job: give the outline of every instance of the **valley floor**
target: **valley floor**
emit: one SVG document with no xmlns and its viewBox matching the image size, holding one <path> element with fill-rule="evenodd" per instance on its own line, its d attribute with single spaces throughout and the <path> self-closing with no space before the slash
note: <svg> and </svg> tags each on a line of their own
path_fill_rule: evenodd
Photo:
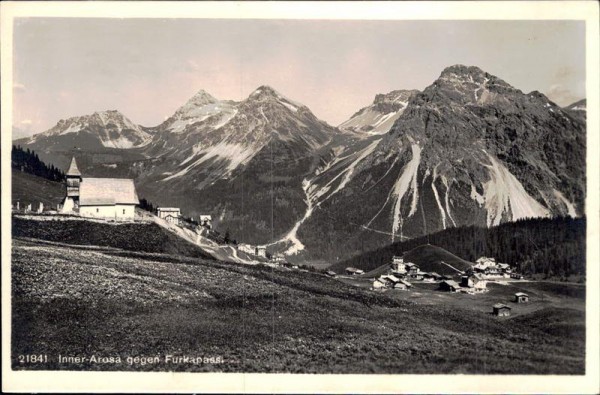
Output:
<svg viewBox="0 0 600 395">
<path fill-rule="evenodd" d="M 12 261 L 12 368 L 19 370 L 201 371 L 323 373 L 463 373 L 496 374 L 585 374 L 585 292 L 536 283 L 513 285 L 495 285 L 482 299 L 467 295 L 442 295 L 424 287 L 408 292 L 375 292 L 314 273 L 255 265 L 236 264 L 160 253 L 131 252 L 115 248 L 60 244 L 28 238 L 13 239 Z M 500 319 L 489 314 L 491 302 L 502 301 L 514 292 L 514 286 L 532 293 L 532 304 L 512 317 Z M 28 355 L 47 356 L 40 361 L 32 362 Z M 128 359 L 138 356 L 153 359 Z M 91 355 L 101 359 L 90 362 Z"/>
</svg>

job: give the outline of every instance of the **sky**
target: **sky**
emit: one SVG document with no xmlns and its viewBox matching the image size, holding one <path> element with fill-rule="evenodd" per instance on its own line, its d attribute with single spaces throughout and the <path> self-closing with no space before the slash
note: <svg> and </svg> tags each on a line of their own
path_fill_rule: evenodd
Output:
<svg viewBox="0 0 600 395">
<path fill-rule="evenodd" d="M 269 85 L 289 98 L 307 105 L 316 116 L 333 125 L 340 124 L 361 108 L 371 103 L 376 94 L 398 89 L 423 89 L 431 84 L 447 66 L 456 64 L 475 65 L 526 92 L 538 90 L 563 107 L 585 97 L 585 23 L 576 21 L 364 21 L 188 19 L 46 18 L 20 18 L 15 20 L 13 64 L 13 125 L 26 135 L 42 132 L 52 127 L 61 119 L 106 110 L 118 110 L 134 122 L 146 126 L 157 126 L 202 88 L 219 99 L 243 100 L 260 85 Z"/>
</svg>

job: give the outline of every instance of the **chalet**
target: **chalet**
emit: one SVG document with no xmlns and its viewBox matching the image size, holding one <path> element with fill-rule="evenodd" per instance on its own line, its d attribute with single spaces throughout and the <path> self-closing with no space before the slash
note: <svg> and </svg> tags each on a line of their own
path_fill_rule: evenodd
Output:
<svg viewBox="0 0 600 395">
<path fill-rule="evenodd" d="M 497 267 L 498 267 L 499 272 L 503 274 L 509 275 L 511 272 L 512 271 L 510 265 L 506 263 L 498 263 Z"/>
<path fill-rule="evenodd" d="M 435 282 L 441 280 L 441 276 L 435 272 L 430 272 L 432 273 L 424 273 L 423 276 L 423 281 L 428 282 Z"/>
<path fill-rule="evenodd" d="M 476 264 L 484 268 L 487 267 L 492 266 L 496 266 L 496 262 L 495 258 L 485 257 L 481 257 L 476 260 Z"/>
<path fill-rule="evenodd" d="M 364 272 L 363 270 L 352 267 L 347 267 L 345 270 L 347 274 L 352 275 L 359 275 L 364 274 Z"/>
<path fill-rule="evenodd" d="M 445 280 L 440 283 L 439 288 L 440 290 L 448 292 L 457 292 L 460 288 L 459 284 L 455 281 L 451 280 Z"/>
<path fill-rule="evenodd" d="M 461 287 L 465 288 L 470 289 L 474 292 L 487 292 L 487 282 L 480 274 L 474 274 L 470 276 L 462 276 L 461 281 Z"/>
<path fill-rule="evenodd" d="M 493 306 L 493 314 L 500 317 L 505 316 L 510 316 L 511 307 L 510 309 L 510 307 L 506 305 L 501 303 L 498 303 Z"/>
<path fill-rule="evenodd" d="M 327 276 L 332 277 L 336 277 L 337 274 L 334 271 L 328 270 L 326 273 Z"/>
<path fill-rule="evenodd" d="M 199 218 L 199 225 L 205 227 L 209 229 L 212 229 L 212 217 L 209 215 L 200 215 Z"/>
<path fill-rule="evenodd" d="M 403 285 L 408 289 L 412 287 L 412 284 L 409 282 L 403 279 L 402 280 L 401 278 L 399 283 Z"/>
<path fill-rule="evenodd" d="M 417 265 L 413 263 L 409 262 L 408 261 L 405 265 L 407 275 L 411 276 L 412 275 L 416 275 L 419 271 L 419 269 Z"/>
<path fill-rule="evenodd" d="M 381 278 L 388 282 L 388 283 L 392 288 L 394 284 L 400 283 L 401 280 L 397 277 L 393 275 L 384 275 L 379 278 Z"/>
<path fill-rule="evenodd" d="M 170 223 L 177 225 L 181 225 L 181 214 L 179 208 L 165 207 L 158 207 L 157 210 L 157 216 L 160 218 L 165 220 Z"/>
<path fill-rule="evenodd" d="M 277 263 L 281 263 L 285 262 L 285 255 L 282 253 L 277 253 L 272 255 L 272 261 Z"/>
<path fill-rule="evenodd" d="M 406 277 L 411 279 L 414 280 L 423 280 L 424 276 L 426 272 L 421 271 L 417 266 L 413 264 L 415 266 L 410 266 Z"/>
<path fill-rule="evenodd" d="M 387 288 L 387 283 L 383 280 L 379 279 L 375 279 L 373 282 L 372 287 L 374 289 L 382 289 Z"/>
<path fill-rule="evenodd" d="M 529 295 L 525 293 L 521 292 L 517 292 L 519 293 L 515 293 L 515 302 L 518 303 L 525 303 L 529 302 Z"/>
<path fill-rule="evenodd" d="M 518 273 L 511 273 L 510 276 L 510 278 L 515 279 L 523 279 L 523 275 L 522 275 Z"/>
<path fill-rule="evenodd" d="M 405 273 L 406 271 L 406 264 L 405 266 L 403 257 L 393 256 L 392 261 L 392 271 L 398 273 Z"/>
</svg>

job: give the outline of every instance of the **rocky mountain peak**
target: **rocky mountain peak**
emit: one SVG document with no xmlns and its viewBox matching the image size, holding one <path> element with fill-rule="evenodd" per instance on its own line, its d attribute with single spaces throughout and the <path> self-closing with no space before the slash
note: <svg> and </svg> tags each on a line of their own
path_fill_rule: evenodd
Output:
<svg viewBox="0 0 600 395">
<path fill-rule="evenodd" d="M 418 90 L 395 90 L 385 94 L 377 94 L 372 104 L 389 103 L 389 104 L 396 103 L 406 103 L 412 95 L 419 92 Z"/>
<path fill-rule="evenodd" d="M 475 104 L 479 105 L 486 104 L 499 100 L 504 102 L 507 95 L 518 94 L 522 94 L 522 92 L 495 76 L 490 74 L 475 66 L 455 65 L 443 70 L 439 78 L 431 85 L 423 91 L 425 99 L 431 100 L 433 99 L 453 102 L 458 105 Z"/>
<path fill-rule="evenodd" d="M 267 85 L 261 85 L 256 89 L 249 95 L 249 99 L 258 99 L 271 97 L 276 98 L 281 96 L 276 90 L 271 87 Z"/>
<path fill-rule="evenodd" d="M 201 89 L 193 96 L 181 107 L 176 111 L 175 116 L 178 118 L 190 116 L 195 116 L 193 115 L 197 110 L 206 106 L 214 104 L 219 102 L 218 100 L 207 92 L 205 90 Z"/>
<path fill-rule="evenodd" d="M 193 104 L 197 106 L 200 106 L 217 102 L 218 100 L 210 94 L 203 89 L 200 89 L 188 102 L 188 103 Z"/>
</svg>

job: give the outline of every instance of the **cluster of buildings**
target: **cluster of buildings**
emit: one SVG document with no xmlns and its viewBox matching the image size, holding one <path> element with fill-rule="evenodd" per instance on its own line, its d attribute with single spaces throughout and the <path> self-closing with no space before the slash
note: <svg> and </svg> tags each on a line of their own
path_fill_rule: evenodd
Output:
<svg viewBox="0 0 600 395">
<path fill-rule="evenodd" d="M 510 277 L 513 272 L 509 264 L 505 263 L 500 263 L 496 262 L 495 258 L 485 257 L 480 257 L 476 262 L 476 263 L 473 267 L 473 272 L 478 273 L 484 276 L 489 277 Z"/>
<path fill-rule="evenodd" d="M 464 272 L 451 275 L 441 275 L 435 272 L 427 272 L 420 270 L 419 266 L 414 263 L 406 261 L 400 256 L 394 256 L 391 263 L 390 270 L 386 273 L 374 279 L 372 285 L 372 289 L 402 289 L 406 290 L 410 289 L 411 285 L 408 281 L 421 281 L 427 283 L 439 283 L 439 291 L 473 294 L 478 294 L 488 292 L 487 284 L 489 280 L 495 277 L 521 276 L 513 272 L 508 264 L 497 263 L 494 258 L 480 257 L 472 268 Z M 345 272 L 351 275 L 364 274 L 362 270 L 351 267 L 347 267 Z"/>
<path fill-rule="evenodd" d="M 66 173 L 66 194 L 62 203 L 58 207 L 58 212 L 65 214 L 75 214 L 83 217 L 123 221 L 135 221 L 135 207 L 140 203 L 133 179 L 117 178 L 104 178 L 84 177 L 78 168 L 75 158 L 73 158 Z M 160 207 L 155 211 L 158 217 L 168 222 L 179 226 L 183 226 L 183 219 L 180 208 L 170 207 Z M 201 215 L 199 225 L 211 230 L 212 226 L 212 219 L 210 215 Z"/>
<path fill-rule="evenodd" d="M 499 317 L 505 317 L 511 315 L 512 308 L 504 303 L 496 303 L 493 307 L 492 314 Z M 529 295 L 525 293 L 521 292 L 514 293 L 514 303 L 520 304 L 529 302 Z"/>
<path fill-rule="evenodd" d="M 157 216 L 162 219 L 170 223 L 180 226 L 183 224 L 183 218 L 181 214 L 180 208 L 170 207 L 158 207 L 156 211 Z M 200 215 L 197 227 L 198 226 L 203 227 L 209 230 L 212 229 L 212 217 L 209 215 Z M 194 222 L 194 218 L 191 218 L 193 224 Z"/>
<path fill-rule="evenodd" d="M 409 290 L 413 285 L 408 281 L 419 281 L 433 283 L 445 280 L 451 280 L 450 276 L 441 275 L 435 272 L 424 272 L 414 263 L 404 261 L 404 257 L 394 256 L 392 259 L 391 267 L 388 273 L 382 275 L 374 280 L 372 286 L 373 289 L 394 289 Z M 353 268 L 347 268 L 346 271 Z"/>
<path fill-rule="evenodd" d="M 386 288 L 402 290 L 409 290 L 413 285 L 407 281 L 403 278 L 399 278 L 392 274 L 387 275 L 383 275 L 373 281 L 373 289 L 381 289 Z"/>
</svg>

